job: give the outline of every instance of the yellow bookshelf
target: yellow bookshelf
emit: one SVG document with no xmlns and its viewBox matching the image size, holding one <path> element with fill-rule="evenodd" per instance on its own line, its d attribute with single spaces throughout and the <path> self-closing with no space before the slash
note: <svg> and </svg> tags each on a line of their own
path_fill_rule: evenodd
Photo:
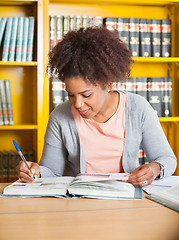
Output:
<svg viewBox="0 0 179 240">
<path fill-rule="evenodd" d="M 108 17 L 129 17 L 162 19 L 166 18 L 170 18 L 172 22 L 172 57 L 166 58 L 155 58 L 151 57 L 147 58 L 140 57 L 134 58 L 134 63 L 132 67 L 132 71 L 131 76 L 134 77 L 144 76 L 151 77 L 157 77 L 172 76 L 173 91 L 172 100 L 172 117 L 168 118 L 159 118 L 160 122 L 173 150 L 179 159 L 179 104 L 178 106 L 179 98 L 179 46 L 176 44 L 179 40 L 179 30 L 177 27 L 179 20 L 179 7 L 177 3 L 179 1 L 165 0 L 145 0 L 147 1 L 139 0 L 90 0 L 46 0 L 46 6 L 48 5 L 49 12 L 47 13 L 50 15 L 73 15 L 102 16 L 103 18 Z M 176 174 L 179 174 L 179 166 L 176 172 Z M 48 37 L 49 40 L 49 34 Z"/>
<path fill-rule="evenodd" d="M 43 138 L 44 134 L 43 129 L 43 107 L 43 98 L 44 70 L 43 61 L 44 57 L 43 48 L 43 19 L 45 16 L 43 10 L 43 0 L 32 0 L 28 1 L 24 0 L 0 0 L 0 17 L 11 17 L 15 16 L 19 17 L 21 16 L 25 17 L 34 16 L 35 20 L 34 45 L 33 60 L 32 62 L 4 62 L 0 61 L 0 79 L 9 79 L 11 84 L 12 102 L 13 106 L 14 124 L 13 126 L 0 126 L 0 151 L 6 151 L 15 150 L 12 141 L 14 138 L 18 143 L 22 151 L 23 150 L 33 150 L 35 161 L 39 161 L 41 155 L 43 143 Z"/>
</svg>

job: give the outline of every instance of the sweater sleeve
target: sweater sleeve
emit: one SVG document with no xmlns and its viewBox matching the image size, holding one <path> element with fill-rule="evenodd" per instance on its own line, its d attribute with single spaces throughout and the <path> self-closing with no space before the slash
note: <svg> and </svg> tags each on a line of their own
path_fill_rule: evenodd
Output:
<svg viewBox="0 0 179 240">
<path fill-rule="evenodd" d="M 171 176 L 174 172 L 176 168 L 177 162 L 176 163 L 176 158 L 170 146 L 164 133 L 156 113 L 151 106 L 147 101 L 145 101 L 143 111 L 143 113 L 141 117 L 142 135 L 142 146 L 146 154 L 147 160 L 150 162 L 154 161 L 160 163 L 165 167 L 164 176 L 165 177 Z"/>
</svg>

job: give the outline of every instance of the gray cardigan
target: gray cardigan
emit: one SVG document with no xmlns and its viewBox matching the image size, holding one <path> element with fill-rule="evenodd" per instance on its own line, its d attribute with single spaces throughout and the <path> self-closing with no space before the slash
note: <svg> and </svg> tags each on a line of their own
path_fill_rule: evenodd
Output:
<svg viewBox="0 0 179 240">
<path fill-rule="evenodd" d="M 159 122 L 157 115 L 149 103 L 142 97 L 136 94 L 126 92 L 127 99 L 126 116 L 125 139 L 122 161 L 124 171 L 129 173 L 139 166 L 138 153 L 140 146 L 144 149 L 148 162 L 160 162 L 165 168 L 164 176 L 166 177 L 172 175 L 177 167 L 176 158 L 167 140 Z M 71 104 L 67 101 L 54 109 L 50 116 L 45 136 L 43 153 L 40 162 L 40 166 L 41 176 L 44 177 L 60 176 L 65 175 L 75 176 L 79 173 L 85 173 L 85 158 L 79 139 L 78 131 L 71 110 Z"/>
</svg>

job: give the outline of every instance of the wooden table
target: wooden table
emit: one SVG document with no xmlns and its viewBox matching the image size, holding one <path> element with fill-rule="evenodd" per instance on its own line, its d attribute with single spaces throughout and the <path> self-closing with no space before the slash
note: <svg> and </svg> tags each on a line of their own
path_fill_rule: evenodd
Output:
<svg viewBox="0 0 179 240">
<path fill-rule="evenodd" d="M 179 239 L 179 215 L 178 213 L 148 199 L 147 200 L 144 195 L 144 200 L 110 200 L 88 199 L 63 199 L 44 197 L 46 198 L 28 198 L 6 197 L 0 197 L 0 240 L 30 240 L 34 239 L 41 240 L 71 240 L 101 240 L 120 240 L 175 240 Z M 3 188 L 8 184 L 0 184 L 0 191 L 2 192 Z"/>
</svg>

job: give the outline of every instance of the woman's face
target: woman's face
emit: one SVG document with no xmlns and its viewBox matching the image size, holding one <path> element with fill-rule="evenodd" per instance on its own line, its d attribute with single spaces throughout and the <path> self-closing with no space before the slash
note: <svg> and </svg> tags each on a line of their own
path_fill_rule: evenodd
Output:
<svg viewBox="0 0 179 240">
<path fill-rule="evenodd" d="M 79 113 L 82 117 L 88 119 L 95 118 L 100 114 L 101 114 L 105 111 L 105 107 L 108 100 L 108 88 L 103 89 L 99 84 L 94 85 L 89 82 L 89 83 L 84 81 L 81 77 L 74 77 L 65 80 L 66 88 L 67 93 L 68 91 L 68 97 L 71 104 Z"/>
</svg>

